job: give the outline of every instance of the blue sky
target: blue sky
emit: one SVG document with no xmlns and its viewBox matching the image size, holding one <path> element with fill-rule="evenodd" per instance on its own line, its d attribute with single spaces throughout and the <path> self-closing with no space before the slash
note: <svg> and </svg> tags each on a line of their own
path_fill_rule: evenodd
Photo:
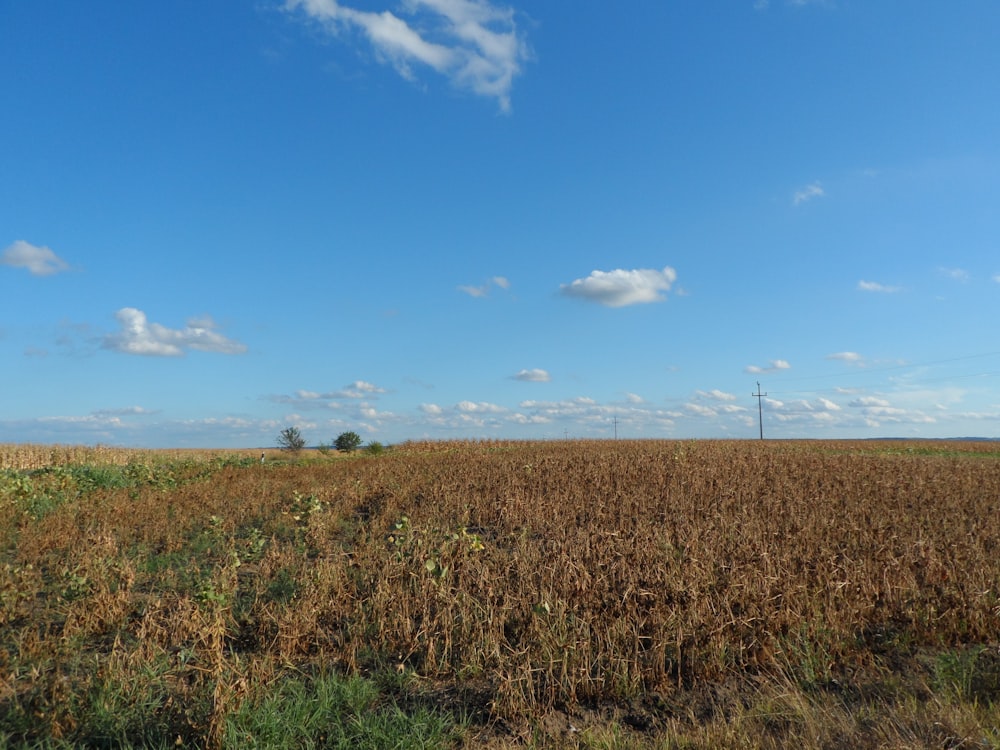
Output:
<svg viewBox="0 0 1000 750">
<path fill-rule="evenodd" d="M 295 425 L 313 445 L 349 430 L 385 443 L 424 438 L 757 438 L 760 383 L 765 436 L 787 438 L 1000 436 L 1000 96 L 1000 5 L 994 1 L 774 0 L 501 3 L 490 0 L 178 0 L 166 3 L 56 2 L 0 3 L 0 94 L 0 405 L 0 442 L 239 448 L 272 445 L 281 428 Z"/>
</svg>

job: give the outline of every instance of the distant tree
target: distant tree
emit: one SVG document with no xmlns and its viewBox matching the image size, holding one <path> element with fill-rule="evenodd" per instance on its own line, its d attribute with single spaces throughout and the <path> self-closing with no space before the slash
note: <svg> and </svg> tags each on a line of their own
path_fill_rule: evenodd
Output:
<svg viewBox="0 0 1000 750">
<path fill-rule="evenodd" d="M 339 435 L 336 439 L 334 445 L 337 450 L 341 452 L 350 452 L 359 448 L 362 442 L 361 438 L 356 432 L 348 431 Z"/>
<path fill-rule="evenodd" d="M 385 451 L 385 446 L 380 442 L 376 441 L 372 441 L 364 448 L 365 452 L 370 455 L 380 455 Z"/>
<path fill-rule="evenodd" d="M 305 447 L 305 440 L 302 436 L 298 428 L 293 426 L 285 429 L 279 435 L 277 441 L 278 447 L 286 451 L 297 453 Z"/>
</svg>

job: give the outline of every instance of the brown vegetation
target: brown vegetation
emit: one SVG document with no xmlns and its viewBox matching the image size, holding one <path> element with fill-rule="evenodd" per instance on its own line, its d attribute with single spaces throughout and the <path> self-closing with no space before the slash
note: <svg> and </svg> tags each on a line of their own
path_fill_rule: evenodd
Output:
<svg viewBox="0 0 1000 750">
<path fill-rule="evenodd" d="M 378 457 L 278 462 L 156 454 L 49 449 L 39 460 L 3 447 L 3 467 L 42 468 L 33 473 L 7 471 L 0 489 L 2 558 L 0 562 L 0 715 L 29 717 L 22 732 L 72 738 L 81 730 L 80 696 L 111 689 L 148 696 L 150 716 L 183 739 L 211 745 L 223 742 L 225 716 L 290 670 L 335 669 L 348 673 L 404 672 L 470 710 L 483 742 L 514 745 L 533 735 L 537 743 L 636 748 L 684 736 L 691 746 L 941 746 L 953 741 L 1000 742 L 994 732 L 1000 696 L 1000 446 L 991 443 L 618 441 L 600 442 L 406 444 Z M 127 481 L 86 483 L 70 467 L 107 460 L 122 466 Z M 953 686 L 962 710 L 944 711 L 941 691 Z M 571 717 L 593 722 L 589 736 Z M 600 729 L 598 715 L 618 722 Z"/>
</svg>

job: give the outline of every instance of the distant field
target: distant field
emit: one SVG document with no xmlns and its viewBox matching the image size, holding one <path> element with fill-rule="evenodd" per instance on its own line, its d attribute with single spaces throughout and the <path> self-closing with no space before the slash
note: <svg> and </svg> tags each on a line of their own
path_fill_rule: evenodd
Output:
<svg viewBox="0 0 1000 750">
<path fill-rule="evenodd" d="M 404 444 L 379 455 L 270 452 L 262 465 L 259 451 L 133 451 L 103 448 L 0 445 L 0 742 L 13 746 L 147 746 L 520 747 L 1000 747 L 1000 443 L 925 441 L 500 441 Z"/>
</svg>

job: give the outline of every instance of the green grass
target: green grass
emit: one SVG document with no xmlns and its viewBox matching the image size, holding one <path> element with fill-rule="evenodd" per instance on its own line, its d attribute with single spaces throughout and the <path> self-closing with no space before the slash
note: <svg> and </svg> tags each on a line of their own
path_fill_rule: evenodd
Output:
<svg viewBox="0 0 1000 750">
<path fill-rule="evenodd" d="M 343 748 L 379 750 L 385 748 L 411 749 L 454 747 L 463 729 L 451 716 L 421 706 L 405 713 L 395 702 L 383 695 L 374 681 L 355 676 L 347 677 L 326 673 L 314 679 L 288 678 L 247 702 L 226 718 L 222 748 Z"/>
</svg>

